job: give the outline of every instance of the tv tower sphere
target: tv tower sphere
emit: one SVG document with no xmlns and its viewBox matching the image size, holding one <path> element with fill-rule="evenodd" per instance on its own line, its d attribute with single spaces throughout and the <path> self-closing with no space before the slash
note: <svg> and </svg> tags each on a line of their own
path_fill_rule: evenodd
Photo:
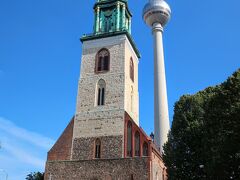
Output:
<svg viewBox="0 0 240 180">
<path fill-rule="evenodd" d="M 163 0 L 149 0 L 149 1 L 145 6 L 143 10 L 143 18 L 146 24 L 150 26 L 151 27 L 156 23 L 160 23 L 162 26 L 163 27 L 166 25 L 170 18 L 171 14 L 171 10 L 168 4 Z"/>
<path fill-rule="evenodd" d="M 168 137 L 167 136 L 170 129 L 169 118 L 168 105 L 167 92 L 167 88 L 165 70 L 164 56 L 163 41 L 163 27 L 166 25 L 170 18 L 171 10 L 168 4 L 163 0 L 150 0 L 145 6 L 143 10 L 143 18 L 146 24 L 152 28 L 153 38 L 154 42 L 153 46 L 154 50 L 154 142 L 161 152 L 163 152 L 163 146 L 167 141 Z"/>
</svg>

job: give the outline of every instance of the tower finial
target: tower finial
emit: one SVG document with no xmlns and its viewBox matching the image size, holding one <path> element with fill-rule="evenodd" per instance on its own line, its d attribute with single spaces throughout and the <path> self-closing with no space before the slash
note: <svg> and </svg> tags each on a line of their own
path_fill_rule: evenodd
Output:
<svg viewBox="0 0 240 180">
<path fill-rule="evenodd" d="M 95 12 L 95 18 L 94 33 L 97 34 L 114 33 L 112 32 L 126 31 L 131 34 L 131 18 L 132 16 L 128 8 L 127 4 L 127 0 L 97 0 L 97 1 L 94 6 Z"/>
</svg>

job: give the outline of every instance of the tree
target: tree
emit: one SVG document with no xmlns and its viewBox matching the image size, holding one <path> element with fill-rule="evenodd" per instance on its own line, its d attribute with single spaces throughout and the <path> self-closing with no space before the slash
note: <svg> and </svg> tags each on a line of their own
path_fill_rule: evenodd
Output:
<svg viewBox="0 0 240 180">
<path fill-rule="evenodd" d="M 239 179 L 240 177 L 240 68 L 225 82 L 218 86 L 208 88 L 193 95 L 186 95 L 181 97 L 179 101 L 175 104 L 173 122 L 171 130 L 168 137 L 168 142 L 165 144 L 163 158 L 167 168 L 169 179 Z"/>
<path fill-rule="evenodd" d="M 35 173 L 31 173 L 27 175 L 26 180 L 44 180 L 44 173 L 38 172 L 33 172 Z"/>
</svg>

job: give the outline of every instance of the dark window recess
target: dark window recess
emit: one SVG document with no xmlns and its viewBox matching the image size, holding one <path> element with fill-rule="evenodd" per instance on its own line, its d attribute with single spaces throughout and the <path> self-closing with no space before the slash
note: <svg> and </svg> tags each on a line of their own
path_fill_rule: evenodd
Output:
<svg viewBox="0 0 240 180">
<path fill-rule="evenodd" d="M 104 71 L 108 71 L 109 65 L 109 57 L 107 56 L 104 57 L 103 65 L 103 69 Z"/>
<path fill-rule="evenodd" d="M 130 179 L 133 180 L 134 180 L 134 177 L 132 173 Z"/>
<path fill-rule="evenodd" d="M 101 156 L 101 143 L 99 139 L 97 139 L 95 143 L 95 158 L 100 158 Z"/>
<path fill-rule="evenodd" d="M 102 59 L 104 58 L 100 57 L 99 57 L 97 70 L 100 71 L 102 70 L 102 66 L 103 60 Z"/>
<path fill-rule="evenodd" d="M 127 127 L 127 155 L 128 157 L 132 157 L 132 125 L 130 121 L 129 120 Z"/>
<path fill-rule="evenodd" d="M 134 82 L 134 65 L 132 57 L 130 60 L 130 77 L 133 82 Z"/>
<path fill-rule="evenodd" d="M 105 20 L 104 18 L 105 23 L 104 26 L 105 24 L 104 30 L 106 33 L 112 30 L 113 22 L 112 21 L 112 17 L 110 16 L 105 16 Z"/>
<path fill-rule="evenodd" d="M 104 98 L 105 94 L 105 90 L 106 89 L 102 88 L 101 101 L 101 105 L 104 105 L 104 100 L 105 96 Z"/>
<path fill-rule="evenodd" d="M 98 92 L 98 105 L 101 105 L 101 97 L 100 99 L 101 93 L 101 89 L 99 87 Z"/>
<path fill-rule="evenodd" d="M 139 132 L 136 132 L 135 135 L 135 156 L 140 156 L 140 136 Z"/>
<path fill-rule="evenodd" d="M 143 148 L 143 156 L 148 156 L 148 144 L 145 142 L 144 141 Z"/>
</svg>

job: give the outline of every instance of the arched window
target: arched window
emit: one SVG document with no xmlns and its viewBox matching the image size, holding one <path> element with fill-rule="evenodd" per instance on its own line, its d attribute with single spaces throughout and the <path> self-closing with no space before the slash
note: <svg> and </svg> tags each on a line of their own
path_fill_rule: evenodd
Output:
<svg viewBox="0 0 240 180">
<path fill-rule="evenodd" d="M 127 156 L 130 157 L 132 156 L 132 124 L 129 120 L 127 127 Z"/>
<path fill-rule="evenodd" d="M 100 139 L 96 139 L 95 144 L 95 158 L 100 158 L 101 156 L 101 143 Z"/>
<path fill-rule="evenodd" d="M 98 73 L 109 71 L 110 61 L 110 54 L 108 50 L 107 49 L 103 49 L 101 50 L 97 53 L 96 60 L 96 64 L 95 71 Z"/>
<path fill-rule="evenodd" d="M 143 148 L 143 156 L 148 156 L 148 144 L 145 142 L 144 141 Z"/>
<path fill-rule="evenodd" d="M 113 21 L 111 14 L 110 16 L 106 16 L 106 13 L 105 15 L 105 27 L 104 28 L 105 32 L 111 32 L 112 30 L 113 24 L 112 20 Z"/>
<path fill-rule="evenodd" d="M 140 156 L 140 135 L 138 131 L 135 133 L 135 156 Z"/>
<path fill-rule="evenodd" d="M 101 78 L 98 82 L 97 89 L 97 105 L 100 106 L 105 104 L 105 98 L 106 84 L 104 80 L 102 79 Z"/>
<path fill-rule="evenodd" d="M 134 65 L 132 57 L 130 60 L 130 77 L 133 82 L 134 82 Z"/>
</svg>

